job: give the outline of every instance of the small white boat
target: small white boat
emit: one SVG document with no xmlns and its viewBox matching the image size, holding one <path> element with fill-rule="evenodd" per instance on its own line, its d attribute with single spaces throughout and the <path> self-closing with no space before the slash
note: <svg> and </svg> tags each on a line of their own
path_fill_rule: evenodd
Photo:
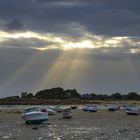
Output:
<svg viewBox="0 0 140 140">
<path fill-rule="evenodd" d="M 63 112 L 63 108 L 60 106 L 56 106 L 55 110 L 59 113 Z"/>
<path fill-rule="evenodd" d="M 129 115 L 138 115 L 139 113 L 139 109 L 138 109 L 135 107 L 126 107 L 125 109 L 125 113 L 127 113 Z"/>
<path fill-rule="evenodd" d="M 91 112 L 97 112 L 97 107 L 95 106 L 90 106 L 89 108 L 88 106 L 88 111 Z"/>
<path fill-rule="evenodd" d="M 56 114 L 55 107 L 51 106 L 49 106 L 47 110 L 48 111 L 48 115 L 55 115 Z"/>
<path fill-rule="evenodd" d="M 93 105 L 87 105 L 82 108 L 83 111 L 92 112 L 97 112 L 97 107 Z"/>
<path fill-rule="evenodd" d="M 24 118 L 25 123 L 28 124 L 38 124 L 48 120 L 48 113 L 45 109 L 41 110 L 39 106 L 32 106 L 34 107 L 30 107 L 26 109 L 25 110 L 25 111 L 21 117 L 23 120 Z"/>
<path fill-rule="evenodd" d="M 63 111 L 63 118 L 71 118 L 73 115 L 72 109 L 70 108 L 65 108 Z"/>
<path fill-rule="evenodd" d="M 56 113 L 57 112 L 51 109 L 46 110 L 48 111 L 48 115 L 55 115 Z"/>
</svg>

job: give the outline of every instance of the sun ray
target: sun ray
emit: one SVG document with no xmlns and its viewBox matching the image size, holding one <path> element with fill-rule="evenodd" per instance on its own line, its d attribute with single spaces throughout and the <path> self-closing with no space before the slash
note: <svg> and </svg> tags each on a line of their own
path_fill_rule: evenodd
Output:
<svg viewBox="0 0 140 140">
<path fill-rule="evenodd" d="M 80 77 L 79 76 L 78 73 L 80 72 L 84 73 L 84 72 L 88 67 L 88 63 L 83 60 L 78 59 L 83 55 L 84 55 L 84 50 L 81 50 L 77 49 L 79 50 L 63 51 L 60 55 L 60 56 L 56 58 L 52 65 L 49 69 L 44 75 L 40 82 L 38 84 L 37 89 L 41 89 L 46 87 L 50 87 L 54 85 L 58 85 L 59 87 L 58 83 L 59 83 L 63 84 L 60 86 L 68 85 L 71 81 L 75 80 Z M 46 69 L 48 69 L 47 66 Z"/>
<path fill-rule="evenodd" d="M 39 81 L 37 88 L 37 89 L 41 89 L 45 87 L 49 87 L 53 82 L 54 84 L 54 80 L 56 83 L 56 78 L 60 73 L 61 70 L 60 70 L 63 65 L 63 61 L 58 61 L 61 60 L 64 58 L 64 54 L 62 53 L 57 57 L 55 59 L 53 63 L 52 61 L 52 65 L 48 68 L 48 66 L 46 66 L 46 70 L 47 70 L 45 74 L 43 76 L 41 80 L 42 81 Z"/>
<path fill-rule="evenodd" d="M 28 31 L 27 32 L 23 32 L 11 33 L 0 31 L 0 42 L 3 42 L 7 40 L 13 39 L 17 39 L 17 40 L 22 38 L 27 39 L 31 39 L 33 38 L 41 40 L 46 41 L 45 46 L 37 46 L 39 47 L 30 46 L 30 49 L 36 49 L 37 51 L 36 55 L 30 57 L 30 59 L 24 64 L 19 68 L 18 68 L 16 72 L 12 74 L 9 78 L 2 86 L 2 88 L 5 88 L 13 83 L 22 76 L 25 72 L 27 70 L 34 64 L 35 64 L 37 59 L 48 50 L 58 49 L 62 52 L 53 60 L 51 65 L 48 67 L 46 64 L 45 70 L 46 68 L 46 72 L 38 82 L 38 86 L 34 88 L 38 88 L 38 89 L 50 86 L 55 85 L 61 81 L 61 83 L 65 84 L 70 82 L 79 78 L 79 71 L 84 74 L 84 72 L 88 69 L 89 65 L 89 63 L 83 59 L 86 54 L 85 51 L 86 50 L 90 51 L 91 48 L 93 50 L 103 48 L 108 48 L 123 47 L 125 43 L 134 46 L 138 46 L 136 45 L 140 44 L 139 39 L 138 41 L 134 41 L 131 37 L 111 37 L 99 36 L 88 33 L 88 35 L 87 36 L 87 32 L 83 32 L 84 36 L 76 40 L 77 39 L 73 39 L 70 37 L 64 37 L 63 35 L 59 35 L 51 33 L 40 33 Z M 133 54 L 139 52 L 139 48 L 129 49 L 130 48 L 126 49 L 128 50 Z M 135 69 L 131 66 L 130 66 L 133 71 L 135 71 Z M 127 60 L 130 64 L 130 59 L 129 61 Z M 50 45 L 46 45 L 47 43 Z"/>
<path fill-rule="evenodd" d="M 21 77 L 19 76 L 22 76 L 25 71 L 29 69 L 30 66 L 31 68 L 31 64 L 32 65 L 37 62 L 35 61 L 42 55 L 41 52 L 37 52 L 36 55 L 31 56 L 29 60 L 28 58 L 28 61 L 24 63 L 21 67 L 17 68 L 17 70 L 13 73 L 11 75 L 3 84 L 2 86 L 1 84 L 1 88 L 4 89 L 11 85 L 12 84 L 18 79 Z"/>
</svg>

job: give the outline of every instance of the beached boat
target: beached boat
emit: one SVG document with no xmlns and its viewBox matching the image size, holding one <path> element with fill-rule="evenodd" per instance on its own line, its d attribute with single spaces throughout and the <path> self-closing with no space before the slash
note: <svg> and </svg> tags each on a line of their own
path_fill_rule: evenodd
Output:
<svg viewBox="0 0 140 140">
<path fill-rule="evenodd" d="M 135 107 L 126 107 L 124 111 L 126 112 L 124 113 L 127 113 L 129 115 L 138 115 L 140 111 L 138 111 L 140 110 Z"/>
<path fill-rule="evenodd" d="M 97 107 L 93 105 L 87 105 L 83 107 L 82 110 L 84 111 L 93 112 L 97 112 Z"/>
<path fill-rule="evenodd" d="M 57 112 L 51 109 L 47 109 L 48 113 L 48 115 L 55 115 L 56 113 Z"/>
<path fill-rule="evenodd" d="M 116 108 L 112 107 L 109 107 L 108 110 L 111 111 L 116 111 Z"/>
<path fill-rule="evenodd" d="M 71 107 L 72 109 L 76 109 L 79 108 L 75 105 L 72 105 Z"/>
<path fill-rule="evenodd" d="M 48 106 L 48 110 L 50 110 L 51 112 L 51 110 L 55 112 L 55 113 L 58 112 L 58 113 L 63 112 L 63 108 L 61 106 L 57 105 L 58 106 Z"/>
<path fill-rule="evenodd" d="M 48 111 L 48 115 L 55 115 L 56 113 L 55 109 L 56 110 L 57 109 L 53 106 L 49 106 L 47 110 Z"/>
<path fill-rule="evenodd" d="M 72 109 L 70 108 L 65 108 L 63 111 L 63 118 L 71 118 L 73 115 Z"/>
<path fill-rule="evenodd" d="M 48 120 L 48 113 L 45 109 L 41 110 L 39 106 L 32 106 L 34 107 L 30 107 L 26 109 L 25 110 L 25 111 L 21 117 L 23 120 L 24 118 L 25 123 L 28 124 L 36 124 L 41 123 Z"/>
<path fill-rule="evenodd" d="M 84 111 L 88 111 L 88 106 L 83 106 L 82 110 Z"/>
<path fill-rule="evenodd" d="M 115 111 L 120 109 L 120 106 L 116 105 L 113 105 L 107 109 L 110 111 Z"/>
<path fill-rule="evenodd" d="M 88 108 L 88 112 L 97 112 L 97 107 L 95 106 L 89 106 Z"/>
<path fill-rule="evenodd" d="M 56 112 L 60 113 L 63 112 L 63 108 L 60 106 L 56 106 L 55 108 Z"/>
</svg>

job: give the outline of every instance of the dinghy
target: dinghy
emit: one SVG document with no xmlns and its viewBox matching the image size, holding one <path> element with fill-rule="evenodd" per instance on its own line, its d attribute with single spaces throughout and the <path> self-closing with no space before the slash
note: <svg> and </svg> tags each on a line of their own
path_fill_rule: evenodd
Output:
<svg viewBox="0 0 140 140">
<path fill-rule="evenodd" d="M 63 111 L 63 118 L 71 118 L 73 115 L 72 109 L 70 108 L 65 108 Z"/>
<path fill-rule="evenodd" d="M 48 111 L 48 115 L 55 115 L 56 114 L 55 107 L 51 106 L 49 106 L 47 110 Z"/>
<path fill-rule="evenodd" d="M 63 108 L 60 106 L 56 106 L 55 110 L 59 113 L 63 112 Z"/>
</svg>

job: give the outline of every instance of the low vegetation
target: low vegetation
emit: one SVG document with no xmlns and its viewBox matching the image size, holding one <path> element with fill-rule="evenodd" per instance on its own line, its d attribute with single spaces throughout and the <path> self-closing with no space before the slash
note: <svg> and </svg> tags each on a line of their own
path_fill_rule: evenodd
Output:
<svg viewBox="0 0 140 140">
<path fill-rule="evenodd" d="M 89 103 L 95 103 L 99 101 L 129 101 L 131 100 L 136 101 L 140 101 L 140 96 L 139 94 L 135 92 L 131 92 L 127 94 L 122 94 L 117 92 L 110 95 L 108 94 L 99 94 L 93 93 L 81 94 L 75 89 L 70 89 L 64 90 L 64 89 L 60 87 L 55 87 L 57 88 L 46 89 L 39 91 L 38 92 L 34 94 L 32 93 L 22 92 L 20 96 L 12 96 L 1 99 L 0 100 L 0 104 L 71 104 L 76 103 L 74 104 Z"/>
</svg>

